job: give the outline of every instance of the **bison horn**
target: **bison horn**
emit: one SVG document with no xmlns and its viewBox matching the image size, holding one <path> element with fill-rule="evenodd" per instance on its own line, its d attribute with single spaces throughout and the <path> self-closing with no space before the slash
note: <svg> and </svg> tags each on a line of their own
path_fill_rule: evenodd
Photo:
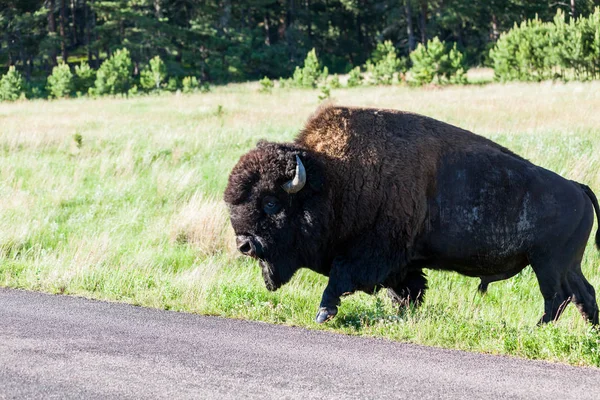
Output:
<svg viewBox="0 0 600 400">
<path fill-rule="evenodd" d="M 306 180 L 306 172 L 304 167 L 299 156 L 297 154 L 296 159 L 297 163 L 295 173 L 295 175 L 293 179 L 285 183 L 282 187 L 287 193 L 293 194 L 299 192 L 305 186 Z"/>
</svg>

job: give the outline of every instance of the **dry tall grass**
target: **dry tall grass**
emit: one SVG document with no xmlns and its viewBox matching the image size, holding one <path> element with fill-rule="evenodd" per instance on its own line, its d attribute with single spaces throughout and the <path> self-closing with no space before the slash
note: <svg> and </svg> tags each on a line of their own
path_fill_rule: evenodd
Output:
<svg viewBox="0 0 600 400">
<path fill-rule="evenodd" d="M 226 208 L 223 202 L 209 199 L 205 199 L 202 193 L 197 192 L 192 197 L 180 210 L 173 218 L 171 229 L 171 240 L 177 243 L 188 244 L 192 246 L 203 255 L 208 256 L 214 255 L 219 252 L 232 256 L 236 255 L 236 250 L 233 230 L 229 222 Z"/>
</svg>

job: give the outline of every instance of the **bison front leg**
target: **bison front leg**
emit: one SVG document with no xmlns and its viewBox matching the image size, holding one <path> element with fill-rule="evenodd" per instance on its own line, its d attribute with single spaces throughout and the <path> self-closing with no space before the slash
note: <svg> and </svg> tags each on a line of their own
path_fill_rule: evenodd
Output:
<svg viewBox="0 0 600 400">
<path fill-rule="evenodd" d="M 335 317 L 338 311 L 338 306 L 341 301 L 341 296 L 352 293 L 355 289 L 348 269 L 343 269 L 343 262 L 335 262 L 330 272 L 328 284 L 323 293 L 318 313 L 315 319 L 316 323 L 323 323 L 330 320 Z"/>
<path fill-rule="evenodd" d="M 337 313 L 341 297 L 352 293 L 358 290 L 364 291 L 371 294 L 377 286 L 382 284 L 389 274 L 390 270 L 389 265 L 394 265 L 389 262 L 384 262 L 376 257 L 374 257 L 372 253 L 361 250 L 365 248 L 355 247 L 353 257 L 343 258 L 337 258 L 334 262 L 329 275 L 329 280 L 323 294 L 318 313 L 315 319 L 317 323 L 323 323 L 333 318 Z"/>
</svg>

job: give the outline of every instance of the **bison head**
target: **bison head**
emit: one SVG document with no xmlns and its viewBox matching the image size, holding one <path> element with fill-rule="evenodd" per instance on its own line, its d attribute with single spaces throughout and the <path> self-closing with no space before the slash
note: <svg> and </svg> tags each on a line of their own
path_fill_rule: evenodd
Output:
<svg viewBox="0 0 600 400">
<path fill-rule="evenodd" d="M 237 247 L 241 253 L 259 260 L 266 287 L 270 290 L 275 290 L 290 280 L 294 273 L 302 266 L 315 266 L 317 270 L 321 261 L 321 249 L 323 245 L 323 227 L 327 226 L 326 192 L 324 186 L 323 169 L 317 159 L 307 151 L 295 145 L 260 142 L 255 149 L 242 156 L 230 175 L 224 198 L 229 208 L 232 225 L 236 234 Z"/>
</svg>

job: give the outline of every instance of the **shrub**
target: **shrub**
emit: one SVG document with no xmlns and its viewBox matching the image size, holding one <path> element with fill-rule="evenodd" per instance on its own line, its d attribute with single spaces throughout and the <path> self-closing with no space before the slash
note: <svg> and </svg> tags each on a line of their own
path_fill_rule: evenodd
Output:
<svg viewBox="0 0 600 400">
<path fill-rule="evenodd" d="M 517 80 L 520 79 L 520 72 L 517 65 L 516 54 L 518 47 L 517 35 L 512 30 L 501 35 L 494 48 L 490 50 L 490 58 L 493 63 L 495 78 L 496 80 L 505 81 Z"/>
<path fill-rule="evenodd" d="M 129 88 L 127 92 L 127 96 L 134 96 L 138 94 L 139 92 L 138 86 L 135 84 Z"/>
<path fill-rule="evenodd" d="M 447 57 L 444 50 L 444 46 L 440 40 L 436 37 L 429 41 L 426 46 L 419 44 L 415 50 L 410 55 L 413 66 L 410 70 L 413 79 L 419 84 L 424 84 L 432 82 L 436 76 L 440 79 L 442 75 L 441 70 L 441 66 Z"/>
<path fill-rule="evenodd" d="M 398 73 L 403 73 L 406 69 L 406 65 L 404 61 L 397 57 L 396 50 L 392 42 L 390 41 L 386 41 L 382 43 L 378 43 L 376 48 L 367 64 L 367 70 L 370 75 L 370 83 L 377 85 L 391 85 L 394 81 Z"/>
<path fill-rule="evenodd" d="M 178 90 L 180 86 L 180 81 L 175 77 L 170 77 L 167 82 L 166 89 L 169 91 L 173 91 L 173 92 Z"/>
<path fill-rule="evenodd" d="M 143 89 L 148 90 L 159 90 L 162 84 L 167 77 L 166 68 L 165 64 L 159 56 L 156 56 L 150 60 L 148 65 L 141 71 L 140 78 L 140 83 Z"/>
<path fill-rule="evenodd" d="M 508 32 L 501 35 L 495 47 L 490 50 L 490 57 L 493 62 L 496 79 L 500 81 L 522 80 L 527 81 L 538 81 L 557 78 L 583 80 L 600 78 L 600 6 L 590 16 L 572 19 L 567 23 L 563 12 L 559 10 L 552 22 L 543 23 L 538 19 L 529 20 L 515 26 Z"/>
<path fill-rule="evenodd" d="M 411 75 L 415 82 L 420 85 L 430 83 L 437 78 L 438 83 L 446 82 L 457 83 L 462 83 L 466 82 L 463 54 L 456 49 L 456 44 L 448 51 L 447 47 L 444 42 L 440 41 L 437 36 L 427 42 L 426 46 L 419 44 L 415 50 L 409 55 L 412 62 Z"/>
<path fill-rule="evenodd" d="M 83 94 L 88 93 L 90 89 L 94 86 L 94 82 L 96 78 L 96 71 L 89 66 L 86 62 L 81 62 L 80 65 L 75 66 L 75 70 L 74 89 L 76 93 Z"/>
<path fill-rule="evenodd" d="M 329 98 L 331 94 L 330 89 L 330 88 L 327 84 L 323 84 L 320 89 L 321 91 L 318 97 L 320 101 L 322 101 Z"/>
<path fill-rule="evenodd" d="M 339 76 L 336 74 L 334 74 L 331 79 L 329 83 L 330 87 L 333 89 L 337 89 L 342 87 L 341 82 L 340 84 Z"/>
<path fill-rule="evenodd" d="M 14 66 L 10 66 L 6 74 L 1 77 L 0 82 L 0 100 L 5 101 L 13 101 L 18 100 L 22 96 L 24 91 L 23 86 L 23 80 L 22 75 L 18 72 Z"/>
<path fill-rule="evenodd" d="M 104 61 L 97 72 L 95 83 L 95 93 L 100 95 L 109 94 L 127 94 L 132 84 L 132 73 L 133 69 L 129 51 L 125 49 L 116 50 L 111 57 Z"/>
<path fill-rule="evenodd" d="M 319 76 L 319 81 L 322 82 L 326 82 L 329 76 L 329 71 L 327 66 L 324 66 L 322 71 Z"/>
<path fill-rule="evenodd" d="M 291 82 L 293 87 L 308 88 L 317 88 L 319 83 L 327 79 L 328 74 L 328 70 L 326 66 L 322 71 L 318 60 L 315 49 L 312 49 L 307 55 L 302 68 L 296 66 Z"/>
<path fill-rule="evenodd" d="M 508 32 L 500 36 L 495 48 L 490 51 L 490 56 L 493 61 L 496 78 L 501 81 L 514 80 L 526 80 L 541 81 L 551 76 L 550 69 L 553 50 L 551 44 L 551 36 L 552 24 L 541 22 L 538 18 L 522 22 L 520 26 L 516 26 Z"/>
<path fill-rule="evenodd" d="M 76 147 L 79 149 L 81 149 L 83 142 L 83 138 L 81 134 L 81 133 L 76 132 L 73 136 L 73 139 Z"/>
<path fill-rule="evenodd" d="M 581 18 L 579 21 L 578 30 L 582 32 L 581 34 L 582 48 L 586 49 L 583 62 L 584 66 L 583 68 L 589 79 L 596 79 L 600 78 L 600 7 L 597 7 L 594 13 L 588 16 L 588 18 Z"/>
<path fill-rule="evenodd" d="M 182 83 L 182 89 L 183 93 L 191 93 L 195 91 L 199 88 L 199 84 L 198 79 L 194 76 L 187 76 L 183 78 Z"/>
<path fill-rule="evenodd" d="M 586 18 L 571 19 L 568 25 L 565 21 L 564 13 L 559 11 L 555 17 L 553 23 L 547 24 L 550 28 L 550 44 L 552 51 L 550 57 L 545 67 L 550 69 L 549 73 L 553 77 L 560 77 L 565 80 L 569 79 L 584 80 L 600 78 L 600 6 L 594 12 Z"/>
<path fill-rule="evenodd" d="M 463 54 L 458 50 L 455 42 L 448 55 L 448 63 L 444 71 L 445 76 L 447 80 L 451 83 L 456 84 L 463 84 L 467 83 L 465 63 L 465 58 Z"/>
<path fill-rule="evenodd" d="M 53 68 L 52 73 L 47 79 L 47 89 L 52 97 L 57 98 L 61 98 L 69 96 L 73 90 L 73 75 L 70 69 L 69 65 L 61 62 Z"/>
<path fill-rule="evenodd" d="M 265 76 L 264 78 L 259 81 L 261 86 L 259 90 L 259 92 L 266 93 L 271 93 L 273 88 L 274 88 L 274 83 L 269 78 Z"/>
<path fill-rule="evenodd" d="M 363 81 L 363 77 L 361 73 L 361 70 L 359 66 L 356 67 L 350 71 L 349 76 L 347 83 L 348 88 L 360 86 L 361 85 Z"/>
<path fill-rule="evenodd" d="M 558 66 L 561 70 L 556 72 L 552 77 L 561 77 L 566 80 L 575 77 L 579 69 L 579 64 L 582 58 L 582 35 L 578 35 L 576 23 L 573 19 L 567 24 L 563 13 L 559 11 L 554 18 L 553 28 L 550 33 L 550 42 L 553 48 L 553 51 L 551 64 Z M 502 68 L 504 63 L 516 63 L 516 59 L 515 54 L 507 52 L 499 53 L 507 45 L 504 43 L 498 43 L 501 45 L 489 52 L 495 57 L 494 61 L 499 65 L 494 65 L 495 74 L 497 79 L 503 81 L 518 79 L 526 80 L 526 76 L 508 74 L 506 70 Z M 511 40 L 515 43 L 521 33 L 513 29 L 502 39 L 507 42 Z"/>
</svg>

